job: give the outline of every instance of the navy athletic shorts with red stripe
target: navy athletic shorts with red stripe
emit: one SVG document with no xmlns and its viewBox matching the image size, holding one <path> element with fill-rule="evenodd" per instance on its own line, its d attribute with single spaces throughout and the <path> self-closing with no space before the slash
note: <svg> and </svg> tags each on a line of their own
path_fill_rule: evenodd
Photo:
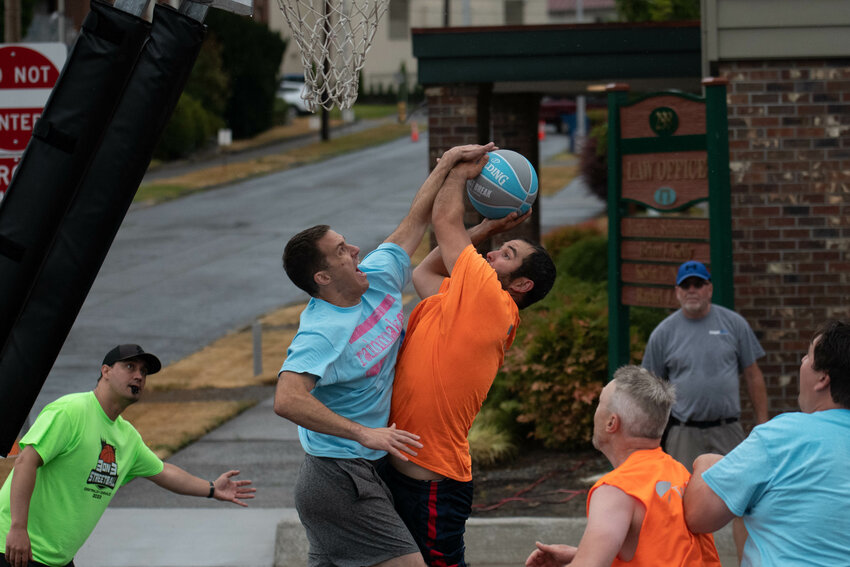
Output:
<svg viewBox="0 0 850 567">
<path fill-rule="evenodd" d="M 467 567 L 464 558 L 465 547 L 464 540 L 465 524 L 470 515 L 473 496 L 473 483 L 456 481 L 448 478 L 440 481 L 421 481 L 406 476 L 396 470 L 387 459 L 383 459 L 378 469 L 380 473 L 392 492 L 395 507 L 419 547 L 425 561 L 430 567 Z"/>
</svg>

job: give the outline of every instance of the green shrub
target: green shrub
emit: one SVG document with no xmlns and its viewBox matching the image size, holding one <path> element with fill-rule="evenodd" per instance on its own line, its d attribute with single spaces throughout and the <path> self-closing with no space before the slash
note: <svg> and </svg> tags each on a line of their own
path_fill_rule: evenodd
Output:
<svg viewBox="0 0 850 567">
<path fill-rule="evenodd" d="M 520 413 L 516 420 L 532 426 L 532 436 L 550 448 L 571 448 L 587 446 L 592 434 L 592 421 L 594 404 L 607 376 L 607 336 L 608 326 L 605 284 L 586 282 L 570 278 L 562 278 L 561 285 L 557 286 L 534 312 L 533 316 L 523 318 L 522 335 L 518 336 L 502 370 L 502 374 L 508 389 L 520 403 Z"/>
<path fill-rule="evenodd" d="M 591 227 L 578 225 L 580 226 L 566 226 L 552 231 L 543 236 L 542 243 L 549 253 L 556 259 L 560 252 L 582 239 L 602 235 L 599 229 Z"/>
<path fill-rule="evenodd" d="M 607 237 L 600 236 L 589 236 L 579 240 L 571 246 L 561 251 L 557 258 L 558 274 L 564 276 L 569 276 L 586 282 L 607 282 L 608 273 L 607 254 Z"/>
<path fill-rule="evenodd" d="M 164 130 L 154 154 L 157 159 L 175 159 L 184 157 L 210 143 L 219 128 L 223 126 L 222 120 L 206 110 L 198 100 L 185 92 L 180 98 L 170 119 Z"/>
<path fill-rule="evenodd" d="M 637 361 L 641 360 L 645 343 L 651 333 L 659 323 L 673 311 L 672 309 L 664 309 L 645 307 L 632 307 L 629 309 L 630 331 L 630 335 L 642 339 L 640 352 L 633 354 L 633 360 Z"/>
<path fill-rule="evenodd" d="M 592 436 L 593 417 L 599 393 L 608 377 L 608 352 L 607 239 L 592 227 L 567 227 L 546 235 L 544 244 L 556 260 L 558 276 L 552 290 L 544 300 L 522 312 L 522 323 L 485 403 L 488 414 L 487 422 L 509 430 L 514 438 L 532 438 L 547 447 L 563 449 L 586 448 Z M 636 363 L 641 359 L 646 340 L 652 330 L 667 313 L 663 309 L 631 308 L 631 360 Z"/>
<path fill-rule="evenodd" d="M 608 113 L 607 109 L 587 109 L 587 116 L 591 126 L 591 128 L 598 126 L 602 124 L 606 124 L 608 120 Z"/>
<path fill-rule="evenodd" d="M 284 99 L 276 98 L 274 102 L 273 119 L 273 126 L 279 126 L 287 124 L 291 122 L 293 117 L 296 113 L 295 109 L 290 107 L 290 106 Z"/>
<path fill-rule="evenodd" d="M 604 122 L 592 128 L 581 150 L 579 161 L 579 169 L 582 176 L 589 189 L 603 200 L 607 200 L 608 165 L 607 156 L 607 135 L 608 123 Z"/>
<path fill-rule="evenodd" d="M 510 428 L 506 428 L 501 424 L 498 412 L 490 410 L 483 410 L 476 417 L 469 432 L 468 438 L 473 466 L 484 465 L 491 465 L 508 459 L 514 456 L 518 450 L 510 432 Z"/>
<path fill-rule="evenodd" d="M 230 78 L 223 66 L 223 47 L 214 35 L 209 35 L 204 41 L 186 84 L 184 91 L 200 102 L 206 110 L 219 118 L 223 119 L 231 93 L 230 84 Z"/>
</svg>

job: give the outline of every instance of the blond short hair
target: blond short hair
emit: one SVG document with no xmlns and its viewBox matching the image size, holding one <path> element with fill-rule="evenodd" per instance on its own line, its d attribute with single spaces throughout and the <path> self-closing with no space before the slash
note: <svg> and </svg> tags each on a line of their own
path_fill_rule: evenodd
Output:
<svg viewBox="0 0 850 567">
<path fill-rule="evenodd" d="M 659 378 L 644 368 L 632 365 L 619 368 L 614 374 L 613 380 L 616 384 L 609 403 L 609 410 L 620 416 L 624 429 L 630 436 L 656 439 L 660 439 L 666 426 L 675 398 L 675 388 L 670 382 Z"/>
</svg>

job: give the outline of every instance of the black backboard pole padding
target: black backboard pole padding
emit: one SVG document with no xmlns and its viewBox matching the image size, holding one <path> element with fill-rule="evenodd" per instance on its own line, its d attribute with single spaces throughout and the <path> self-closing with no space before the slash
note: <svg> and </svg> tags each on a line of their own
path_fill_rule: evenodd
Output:
<svg viewBox="0 0 850 567">
<path fill-rule="evenodd" d="M 104 138 L 59 228 L 57 236 L 25 306 L 0 356 L 0 415 L 4 416 L 0 425 L 0 453 L 8 453 L 42 387 L 104 260 L 148 166 L 155 146 L 178 100 L 200 50 L 207 29 L 202 23 L 181 13 L 166 5 L 156 5 L 150 38 L 143 50 Z M 93 383 L 97 373 L 98 360 L 92 360 Z"/>
<path fill-rule="evenodd" d="M 150 23 L 98 0 L 93 0 L 80 34 L 33 130 L 33 135 L 23 155 L 0 208 L 0 348 L 4 345 L 17 319 L 70 203 L 99 146 L 139 55 L 150 33 Z"/>
</svg>

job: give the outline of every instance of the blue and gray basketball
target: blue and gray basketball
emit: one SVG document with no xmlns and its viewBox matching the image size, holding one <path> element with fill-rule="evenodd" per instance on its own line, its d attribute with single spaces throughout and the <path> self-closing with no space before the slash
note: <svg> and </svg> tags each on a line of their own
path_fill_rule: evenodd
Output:
<svg viewBox="0 0 850 567">
<path fill-rule="evenodd" d="M 487 218 L 496 219 L 502 218 L 515 211 L 524 214 L 529 210 L 537 197 L 538 189 L 538 180 L 536 172 L 530 162 L 519 153 L 509 150 L 500 149 L 488 153 L 489 159 L 478 177 L 467 181 L 467 191 L 470 201 L 477 211 Z"/>
</svg>

